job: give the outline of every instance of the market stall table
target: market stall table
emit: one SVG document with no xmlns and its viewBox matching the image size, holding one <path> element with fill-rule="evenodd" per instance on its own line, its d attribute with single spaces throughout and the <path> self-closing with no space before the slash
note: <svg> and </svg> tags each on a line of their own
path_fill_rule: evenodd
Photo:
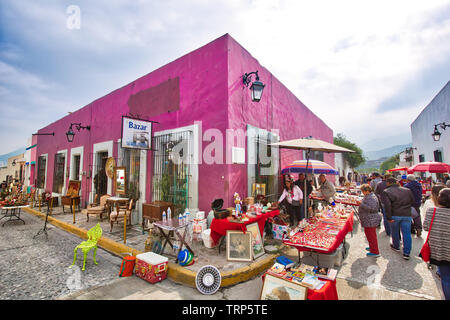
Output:
<svg viewBox="0 0 450 320">
<path fill-rule="evenodd" d="M 351 206 L 354 211 L 354 215 L 355 214 L 358 221 L 360 221 L 359 216 L 359 210 L 360 202 L 349 202 L 345 200 L 337 198 L 333 201 L 336 203 L 342 204 L 344 205 Z M 315 196 L 310 195 L 310 199 L 320 201 L 325 201 L 325 199 L 321 197 Z"/>
<path fill-rule="evenodd" d="M 180 224 L 179 219 L 173 218 L 175 219 L 170 219 L 165 222 L 163 221 L 158 221 L 153 223 L 153 226 L 156 226 L 165 240 L 164 244 L 163 244 L 161 253 L 162 255 L 168 242 L 172 248 L 174 247 L 171 241 L 170 242 L 170 237 L 175 234 L 178 239 L 181 243 L 177 253 L 175 263 L 178 263 L 178 256 L 182 249 L 184 245 L 194 256 L 194 252 L 186 242 L 185 237 L 188 229 L 187 228 L 192 222 L 190 221 L 186 224 Z M 185 229 L 182 236 L 178 231 L 182 229 Z M 167 234 L 164 230 L 168 231 Z"/>
<path fill-rule="evenodd" d="M 341 243 L 345 242 L 345 235 L 353 230 L 354 215 L 352 210 L 345 222 L 341 222 L 342 226 L 334 229 L 339 231 L 334 235 L 330 235 L 323 237 L 320 236 L 320 229 L 326 228 L 330 225 L 331 219 L 322 219 L 314 217 L 309 219 L 316 219 L 318 224 L 311 231 L 303 232 L 298 232 L 294 235 L 282 241 L 285 244 L 291 246 L 297 249 L 300 257 L 300 252 L 305 251 L 312 251 L 324 254 L 330 254 L 336 250 Z M 306 242 L 306 239 L 310 236 L 318 239 L 317 241 L 325 243 L 321 246 Z"/>
<path fill-rule="evenodd" d="M 25 221 L 24 220 L 20 218 L 20 213 L 22 208 L 26 208 L 31 206 L 27 205 L 24 205 L 26 206 L 15 206 L 5 207 L 1 207 L 1 212 L 3 215 L 0 219 L 1 220 L 5 218 L 9 217 L 9 219 L 5 221 L 2 225 L 2 227 L 8 222 L 10 221 L 19 220 L 23 222 L 25 225 Z"/>
<path fill-rule="evenodd" d="M 274 210 L 262 214 L 255 217 L 249 217 L 249 221 L 235 222 L 229 220 L 236 220 L 231 217 L 229 217 L 222 219 L 218 219 L 214 218 L 211 223 L 210 227 L 211 231 L 211 237 L 213 241 L 214 245 L 216 245 L 227 234 L 227 230 L 238 230 L 246 232 L 246 226 L 253 223 L 257 222 L 261 235 L 263 235 L 265 222 L 269 218 L 274 217 L 280 214 L 280 210 Z M 221 243 L 219 246 L 219 254 L 220 252 L 220 247 Z"/>
<path fill-rule="evenodd" d="M 320 280 L 325 282 L 325 284 L 319 289 L 313 289 L 307 288 L 307 300 L 339 300 L 338 298 L 338 294 L 336 284 L 336 280 L 332 280 L 320 279 Z M 263 283 L 265 278 L 266 273 L 262 276 Z M 270 273 L 269 274 L 273 276 L 277 276 L 276 274 Z"/>
</svg>

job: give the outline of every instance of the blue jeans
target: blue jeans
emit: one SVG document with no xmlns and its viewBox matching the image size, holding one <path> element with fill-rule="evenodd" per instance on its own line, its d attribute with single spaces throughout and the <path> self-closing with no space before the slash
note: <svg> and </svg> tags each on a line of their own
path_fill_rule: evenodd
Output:
<svg viewBox="0 0 450 320">
<path fill-rule="evenodd" d="M 442 287 L 444 294 L 446 300 L 450 300 L 450 266 L 448 265 L 443 265 L 438 267 L 438 270 L 440 274 L 441 281 Z"/>
<path fill-rule="evenodd" d="M 383 222 L 386 234 L 389 236 L 391 236 L 391 226 L 389 222 L 386 217 L 386 213 L 384 208 L 382 207 L 383 218 Z"/>
<path fill-rule="evenodd" d="M 392 220 L 395 220 L 391 224 L 391 233 L 393 245 L 396 249 L 400 247 L 400 230 L 403 237 L 403 255 L 409 255 L 411 251 L 412 246 L 411 227 L 411 217 L 397 216 L 392 216 Z"/>
</svg>

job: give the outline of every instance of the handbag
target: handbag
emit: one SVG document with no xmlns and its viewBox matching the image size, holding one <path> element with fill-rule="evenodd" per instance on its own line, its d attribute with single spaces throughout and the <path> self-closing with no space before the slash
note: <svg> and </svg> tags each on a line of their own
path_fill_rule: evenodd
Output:
<svg viewBox="0 0 450 320">
<path fill-rule="evenodd" d="M 420 252 L 419 257 L 421 257 L 424 262 L 428 263 L 430 262 L 431 250 L 430 252 L 429 241 L 428 242 L 429 238 L 430 235 L 433 222 L 435 216 L 436 208 L 434 208 L 433 215 L 430 223 L 430 227 L 428 233 L 427 238 Z"/>
</svg>

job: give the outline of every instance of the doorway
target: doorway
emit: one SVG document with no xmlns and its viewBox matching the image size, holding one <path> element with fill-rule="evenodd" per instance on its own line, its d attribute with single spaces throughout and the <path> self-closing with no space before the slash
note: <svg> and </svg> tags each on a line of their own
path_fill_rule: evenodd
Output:
<svg viewBox="0 0 450 320">
<path fill-rule="evenodd" d="M 107 184 L 108 180 L 106 173 L 106 162 L 108 158 L 108 153 L 107 151 L 103 151 L 101 152 L 97 152 L 96 155 L 97 159 L 96 160 L 97 167 L 96 165 L 95 171 L 96 173 L 94 177 L 94 198 L 97 194 L 100 198 L 103 195 L 107 194 L 108 186 Z"/>
</svg>

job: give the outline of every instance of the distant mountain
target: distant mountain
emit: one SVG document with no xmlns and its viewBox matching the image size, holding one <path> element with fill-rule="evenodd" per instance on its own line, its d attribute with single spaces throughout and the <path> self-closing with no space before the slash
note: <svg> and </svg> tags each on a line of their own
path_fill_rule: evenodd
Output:
<svg viewBox="0 0 450 320">
<path fill-rule="evenodd" d="M 369 160 L 377 160 L 381 158 L 388 158 L 394 155 L 403 151 L 407 148 L 411 147 L 413 145 L 410 143 L 408 144 L 396 145 L 391 147 L 379 150 L 373 151 L 363 151 L 364 156 Z"/>
<path fill-rule="evenodd" d="M 21 148 L 6 154 L 0 155 L 0 166 L 6 166 L 8 161 L 8 158 L 24 153 L 25 153 L 26 149 L 27 148 Z"/>
<path fill-rule="evenodd" d="M 406 132 L 395 136 L 391 136 L 387 137 L 374 139 L 364 143 L 362 143 L 358 146 L 364 151 L 381 150 L 387 148 L 388 146 L 399 145 L 404 145 L 410 143 L 411 143 L 412 137 L 411 139 L 411 134 L 410 132 Z"/>
<path fill-rule="evenodd" d="M 364 169 L 373 168 L 379 168 L 382 163 L 390 157 L 382 157 L 382 158 L 375 160 L 369 160 L 367 161 L 362 165 L 356 168 L 357 171 L 360 171 Z"/>
</svg>

